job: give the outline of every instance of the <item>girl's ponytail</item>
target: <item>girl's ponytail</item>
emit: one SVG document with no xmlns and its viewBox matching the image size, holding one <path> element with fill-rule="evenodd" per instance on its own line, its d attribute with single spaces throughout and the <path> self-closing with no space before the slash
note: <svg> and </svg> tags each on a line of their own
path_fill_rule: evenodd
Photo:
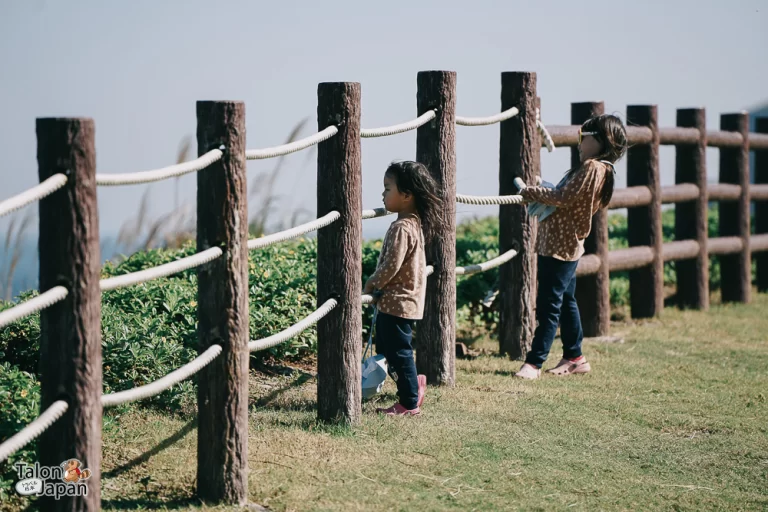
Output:
<svg viewBox="0 0 768 512">
<path fill-rule="evenodd" d="M 611 200 L 614 191 L 615 181 L 615 173 L 612 169 L 606 173 L 604 183 L 602 189 L 600 193 L 601 197 L 601 207 L 606 209 Z"/>
</svg>

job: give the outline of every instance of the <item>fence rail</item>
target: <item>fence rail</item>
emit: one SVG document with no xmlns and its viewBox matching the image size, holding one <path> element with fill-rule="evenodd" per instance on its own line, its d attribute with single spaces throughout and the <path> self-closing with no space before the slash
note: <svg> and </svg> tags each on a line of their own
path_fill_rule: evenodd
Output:
<svg viewBox="0 0 768 512">
<path fill-rule="evenodd" d="M 417 118 L 398 125 L 372 129 L 360 129 L 361 96 L 359 83 L 326 83 L 318 88 L 318 133 L 274 148 L 247 150 L 244 142 L 245 108 L 241 102 L 197 102 L 199 158 L 153 171 L 125 174 L 96 174 L 92 121 L 85 119 L 38 119 L 40 185 L 0 203 L 0 216 L 40 200 L 41 295 L 0 313 L 0 328 L 41 310 L 41 416 L 0 446 L 0 462 L 38 436 L 49 463 L 74 456 L 96 470 L 100 465 L 100 447 L 91 417 L 107 407 L 153 396 L 198 373 L 198 496 L 213 502 L 241 503 L 247 498 L 247 378 L 249 353 L 277 346 L 318 324 L 318 417 L 331 421 L 356 422 L 360 416 L 361 306 L 373 303 L 373 296 L 361 294 L 361 220 L 391 215 L 385 209 L 361 210 L 361 138 L 389 136 L 417 129 L 417 159 L 425 163 L 438 182 L 443 205 L 441 226 L 426 226 L 428 292 L 416 364 L 432 384 L 455 385 L 455 334 L 449 327 L 455 317 L 456 278 L 499 268 L 500 351 L 514 357 L 523 355 L 533 335 L 535 292 L 533 223 L 513 182 L 537 182 L 542 147 L 570 146 L 572 165 L 578 165 L 577 141 L 580 123 L 603 110 L 602 103 L 573 103 L 571 126 L 545 126 L 541 120 L 535 73 L 502 73 L 501 113 L 479 118 L 456 116 L 456 76 L 454 72 L 434 71 L 418 73 Z M 609 326 L 609 272 L 629 271 L 632 317 L 655 316 L 663 303 L 661 283 L 663 262 L 677 262 L 679 305 L 704 309 L 709 306 L 708 262 L 711 255 L 721 258 L 724 301 L 749 301 L 751 257 L 757 258 L 757 290 L 768 292 L 768 119 L 757 119 L 757 133 L 748 133 L 745 113 L 721 116 L 721 130 L 706 131 L 704 109 L 679 109 L 677 128 L 658 128 L 656 106 L 628 106 L 629 123 L 628 188 L 616 190 L 608 208 L 629 208 L 629 247 L 609 252 L 607 213 L 597 212 L 577 270 L 577 294 L 586 336 L 606 334 Z M 101 364 L 100 292 L 160 278 L 191 268 L 197 268 L 199 357 L 158 380 L 133 389 L 101 395 L 101 372 L 87 373 L 90 366 Z M 98 253 L 96 186 L 145 183 L 193 172 L 198 176 L 197 254 L 161 266 L 99 281 L 93 259 L 82 255 Z M 247 251 L 290 240 L 313 231 L 318 231 L 318 309 L 284 330 L 259 340 L 248 340 Z M 247 240 L 246 160 L 280 157 L 317 145 L 318 149 L 318 216 L 311 222 L 257 239 Z M 455 160 L 456 125 L 481 126 L 499 124 L 500 160 L 498 195 L 476 196 L 457 194 Z M 455 264 L 455 203 L 499 206 L 499 255 L 484 263 L 460 267 Z M 676 146 L 676 185 L 660 187 L 658 145 Z M 661 204 L 676 204 L 675 242 L 661 243 Z M 706 147 L 720 147 L 720 183 L 706 183 Z M 99 479 L 91 479 L 88 498 L 70 497 L 66 507 L 99 509 Z M 706 227 L 708 203 L 720 202 L 720 236 L 709 238 Z M 749 184 L 748 166 L 751 151 L 755 151 L 755 184 Z M 755 234 L 750 233 L 749 202 L 756 201 Z M 42 509 L 55 509 L 53 502 L 41 500 Z M 76 211 L 77 215 L 61 215 L 62 210 Z"/>
</svg>

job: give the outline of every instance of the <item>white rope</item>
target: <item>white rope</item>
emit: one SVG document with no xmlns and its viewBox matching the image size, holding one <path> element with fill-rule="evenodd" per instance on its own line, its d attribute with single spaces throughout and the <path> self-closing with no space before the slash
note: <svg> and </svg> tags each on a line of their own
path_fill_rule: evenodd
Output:
<svg viewBox="0 0 768 512">
<path fill-rule="evenodd" d="M 430 110 L 414 120 L 396 125 L 386 127 L 370 129 L 361 129 L 360 134 L 362 138 L 384 137 L 406 132 L 417 128 L 425 124 L 436 117 L 436 113 L 435 110 Z"/>
<path fill-rule="evenodd" d="M 555 147 L 554 142 L 545 126 L 540 119 L 540 109 L 536 108 L 536 120 L 538 129 L 543 140 L 549 152 L 554 151 Z"/>
<path fill-rule="evenodd" d="M 520 204 L 524 202 L 524 199 L 519 195 L 497 196 L 476 196 L 457 194 L 456 201 L 463 204 L 478 205 L 501 205 Z"/>
<path fill-rule="evenodd" d="M 456 275 L 470 275 L 482 272 L 498 267 L 514 258 L 518 253 L 518 251 L 514 249 L 510 249 L 510 250 L 497 257 L 485 262 L 478 264 L 470 265 L 463 267 L 455 267 Z"/>
<path fill-rule="evenodd" d="M 251 160 L 267 159 L 285 155 L 303 150 L 326 140 L 338 133 L 338 128 L 335 126 L 330 126 L 315 134 L 300 140 L 274 147 L 261 149 L 250 150 L 246 150 L 246 159 Z"/>
<path fill-rule="evenodd" d="M 4 216 L 25 206 L 35 201 L 37 201 L 49 195 L 55 191 L 61 188 L 66 184 L 68 179 L 66 175 L 59 173 L 48 178 L 41 183 L 15 196 L 0 202 L 0 217 Z"/>
<path fill-rule="evenodd" d="M 479 118 L 475 118 L 456 116 L 456 124 L 466 126 L 481 126 L 495 124 L 510 119 L 519 113 L 518 107 L 513 107 L 493 116 Z"/>
<path fill-rule="evenodd" d="M 213 345 L 197 357 L 185 365 L 157 380 L 146 385 L 127 390 L 101 396 L 102 407 L 108 407 L 135 401 L 157 395 L 173 386 L 173 385 L 185 380 L 198 372 L 212 361 L 221 353 L 222 349 L 221 345 Z"/>
<path fill-rule="evenodd" d="M 389 212 L 384 208 L 377 208 L 375 209 L 363 210 L 362 215 L 363 220 L 386 216 L 394 214 L 394 212 Z"/>
<path fill-rule="evenodd" d="M 193 160 L 186 162 L 158 169 L 133 173 L 117 174 L 96 174 L 96 185 L 109 186 L 140 184 L 158 181 L 179 176 L 190 173 L 199 171 L 207 167 L 213 163 L 221 159 L 223 153 L 221 149 L 214 149 Z"/>
<path fill-rule="evenodd" d="M 52 404 L 37 418 L 20 431 L 8 439 L 0 445 L 0 462 L 4 461 L 13 454 L 35 439 L 62 416 L 68 410 L 68 403 L 62 400 L 58 400 Z"/>
<path fill-rule="evenodd" d="M 22 318 L 26 317 L 50 306 L 64 299 L 68 294 L 68 290 L 62 286 L 57 286 L 29 300 L 4 311 L 0 312 L 0 328 L 4 327 Z"/>
<path fill-rule="evenodd" d="M 204 251 L 172 262 L 148 269 L 127 274 L 104 279 L 100 281 L 100 287 L 102 291 L 107 291 L 132 285 L 141 283 L 175 274 L 185 270 L 199 266 L 214 260 L 222 255 L 223 251 L 218 247 L 213 247 Z"/>
<path fill-rule="evenodd" d="M 316 323 L 336 307 L 338 303 L 335 299 L 328 299 L 325 303 L 312 313 L 292 326 L 278 333 L 262 339 L 249 341 L 248 347 L 250 352 L 265 350 L 281 344 L 299 334 Z"/>
<path fill-rule="evenodd" d="M 261 237 L 249 240 L 247 245 L 249 250 L 260 249 L 268 246 L 295 238 L 312 231 L 318 230 L 331 224 L 341 217 L 340 213 L 336 211 L 332 211 L 324 216 L 317 219 L 287 230 Z"/>
</svg>

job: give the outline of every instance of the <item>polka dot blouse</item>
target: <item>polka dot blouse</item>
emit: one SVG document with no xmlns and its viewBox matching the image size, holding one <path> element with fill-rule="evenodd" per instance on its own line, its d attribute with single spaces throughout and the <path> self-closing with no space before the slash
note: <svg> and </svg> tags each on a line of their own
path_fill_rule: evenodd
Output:
<svg viewBox="0 0 768 512">
<path fill-rule="evenodd" d="M 539 224 L 536 243 L 536 250 L 538 254 L 566 261 L 577 261 L 584 253 L 584 241 L 591 231 L 591 217 L 600 209 L 601 191 L 607 175 L 614 171 L 608 164 L 595 160 L 587 160 L 577 172 L 560 189 L 551 189 L 543 187 L 528 187 L 520 193 L 524 199 L 558 207 L 555 211 Z"/>
<path fill-rule="evenodd" d="M 423 315 L 426 286 L 424 242 L 420 220 L 417 215 L 408 215 L 393 222 L 385 235 L 375 273 L 369 278 L 367 285 L 383 293 L 376 304 L 380 312 L 406 319 L 420 320 Z"/>
</svg>

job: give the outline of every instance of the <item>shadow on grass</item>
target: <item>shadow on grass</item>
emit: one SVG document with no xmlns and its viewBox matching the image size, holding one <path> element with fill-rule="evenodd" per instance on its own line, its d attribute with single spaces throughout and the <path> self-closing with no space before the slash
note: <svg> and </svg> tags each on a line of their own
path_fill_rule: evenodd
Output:
<svg viewBox="0 0 768 512">
<path fill-rule="evenodd" d="M 249 406 L 249 411 L 254 413 L 258 409 L 306 411 L 316 410 L 316 402 L 304 399 L 286 405 L 273 403 L 272 402 L 281 395 L 291 390 L 302 386 L 314 377 L 307 373 L 302 373 L 298 378 L 285 385 L 273 390 L 268 394 L 253 401 Z"/>
<path fill-rule="evenodd" d="M 155 510 L 166 509 L 170 510 L 181 509 L 185 509 L 194 506 L 202 506 L 203 502 L 197 498 L 187 497 L 178 497 L 167 500 L 159 500 L 148 498 L 138 498 L 134 499 L 130 498 L 120 498 L 108 500 L 102 500 L 101 505 L 103 510 Z"/>
<path fill-rule="evenodd" d="M 154 455 L 171 446 L 180 440 L 197 427 L 197 417 L 187 423 L 184 427 L 174 434 L 167 438 L 151 449 L 123 465 L 102 474 L 103 478 L 114 478 L 131 469 L 149 460 Z"/>
</svg>

